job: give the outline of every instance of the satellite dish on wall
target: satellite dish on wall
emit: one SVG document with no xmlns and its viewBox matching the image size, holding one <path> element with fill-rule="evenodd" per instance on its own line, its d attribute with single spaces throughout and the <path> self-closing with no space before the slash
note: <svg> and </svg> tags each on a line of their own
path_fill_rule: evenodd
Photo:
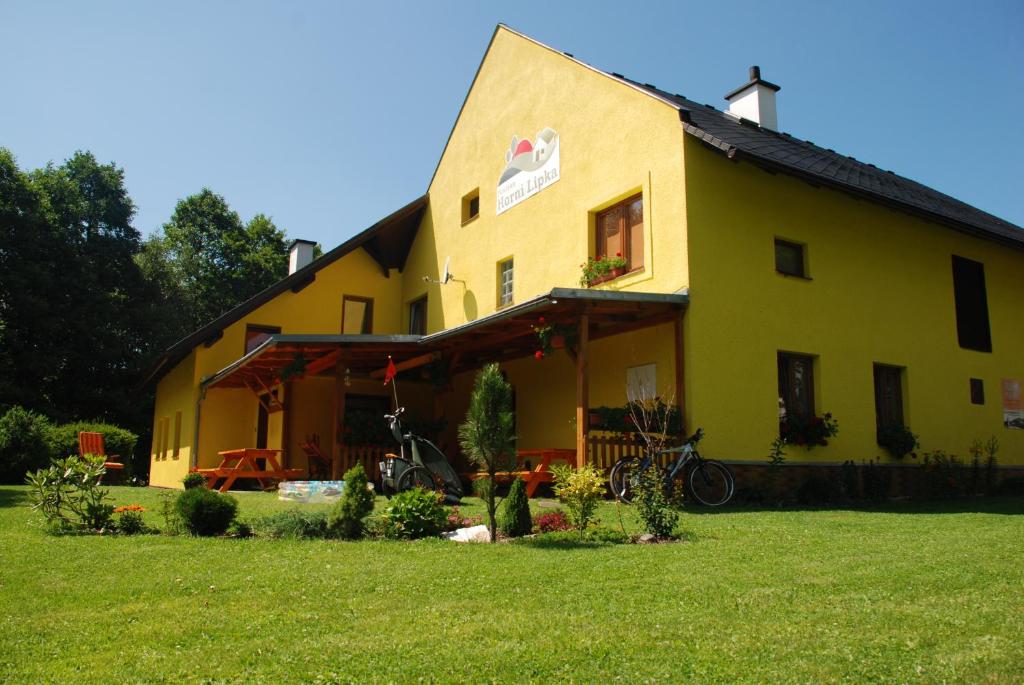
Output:
<svg viewBox="0 0 1024 685">
<path fill-rule="evenodd" d="M 423 281 L 425 282 L 443 285 L 454 279 L 450 271 L 450 256 L 447 256 L 445 262 L 443 272 L 440 280 L 431 279 L 428 275 L 423 277 Z"/>
</svg>

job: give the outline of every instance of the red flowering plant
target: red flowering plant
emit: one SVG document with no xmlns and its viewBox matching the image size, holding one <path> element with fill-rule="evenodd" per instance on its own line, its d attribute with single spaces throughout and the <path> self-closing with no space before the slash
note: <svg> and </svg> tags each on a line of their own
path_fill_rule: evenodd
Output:
<svg viewBox="0 0 1024 685">
<path fill-rule="evenodd" d="M 571 530 L 572 527 L 567 518 L 565 513 L 561 511 L 555 511 L 539 514 L 534 519 L 534 529 L 540 533 L 563 531 Z"/>
<path fill-rule="evenodd" d="M 810 449 L 816 446 L 824 446 L 828 444 L 828 438 L 834 437 L 838 432 L 838 423 L 828 411 L 820 416 L 810 415 L 810 416 L 794 413 L 786 416 L 780 422 L 780 439 L 784 444 L 801 446 Z"/>
<path fill-rule="evenodd" d="M 539 361 L 551 353 L 553 348 L 560 348 L 567 345 L 571 345 L 575 339 L 576 331 L 570 327 L 548 323 L 544 316 L 540 316 L 532 328 L 538 339 L 538 347 L 533 356 Z"/>
<path fill-rule="evenodd" d="M 629 263 L 623 256 L 621 252 L 616 252 L 615 256 L 598 256 L 594 258 L 588 258 L 588 261 L 580 265 L 582 271 L 580 283 L 584 288 L 606 280 L 616 271 L 626 269 Z"/>
<path fill-rule="evenodd" d="M 474 516 L 465 516 L 460 512 L 459 507 L 455 506 L 448 511 L 444 528 L 445 531 L 454 531 L 462 528 L 471 527 L 482 524 L 483 520 L 482 516 L 478 515 Z"/>
</svg>

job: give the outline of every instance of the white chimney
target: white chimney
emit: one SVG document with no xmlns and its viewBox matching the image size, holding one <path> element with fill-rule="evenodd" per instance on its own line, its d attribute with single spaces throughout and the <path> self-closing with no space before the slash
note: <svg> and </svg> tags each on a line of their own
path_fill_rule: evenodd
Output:
<svg viewBox="0 0 1024 685">
<path fill-rule="evenodd" d="M 288 248 L 289 254 L 289 276 L 312 262 L 316 243 L 308 240 L 297 239 L 292 241 Z"/>
<path fill-rule="evenodd" d="M 754 122 L 765 128 L 777 131 L 778 127 L 775 94 L 781 87 L 761 79 L 760 68 L 752 65 L 749 70 L 749 82 L 743 85 L 726 95 L 725 98 L 729 103 L 728 113 Z"/>
</svg>

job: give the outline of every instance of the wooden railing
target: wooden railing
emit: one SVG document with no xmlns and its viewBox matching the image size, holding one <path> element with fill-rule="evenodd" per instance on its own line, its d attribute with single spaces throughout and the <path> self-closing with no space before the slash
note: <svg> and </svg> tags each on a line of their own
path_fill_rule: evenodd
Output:
<svg viewBox="0 0 1024 685">
<path fill-rule="evenodd" d="M 383 459 L 385 454 L 394 450 L 374 445 L 363 445 L 361 446 L 341 446 L 340 472 L 341 476 L 350 468 L 358 463 L 362 464 L 368 478 L 372 481 L 380 480 L 379 463 Z"/>
<path fill-rule="evenodd" d="M 588 435 L 588 462 L 600 470 L 608 470 L 616 461 L 625 456 L 641 456 L 642 448 L 631 436 L 627 437 L 621 434 L 603 431 L 591 431 Z"/>
</svg>

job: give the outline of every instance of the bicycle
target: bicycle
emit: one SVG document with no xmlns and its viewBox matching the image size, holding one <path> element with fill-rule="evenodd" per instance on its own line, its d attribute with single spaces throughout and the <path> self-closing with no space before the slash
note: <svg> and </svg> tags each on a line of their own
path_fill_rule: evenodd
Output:
<svg viewBox="0 0 1024 685">
<path fill-rule="evenodd" d="M 693 499 L 704 506 L 721 506 L 732 498 L 735 488 L 735 477 L 724 463 L 702 458 L 695 447 L 703 436 L 703 429 L 698 429 L 693 435 L 686 439 L 681 446 L 648 453 L 643 457 L 624 457 L 614 464 L 609 475 L 609 485 L 614 496 L 625 503 L 631 503 L 641 473 L 652 467 L 657 468 L 657 459 L 665 455 L 679 455 L 663 470 L 662 483 L 666 496 L 671 498 L 678 492 L 688 492 Z"/>
</svg>

